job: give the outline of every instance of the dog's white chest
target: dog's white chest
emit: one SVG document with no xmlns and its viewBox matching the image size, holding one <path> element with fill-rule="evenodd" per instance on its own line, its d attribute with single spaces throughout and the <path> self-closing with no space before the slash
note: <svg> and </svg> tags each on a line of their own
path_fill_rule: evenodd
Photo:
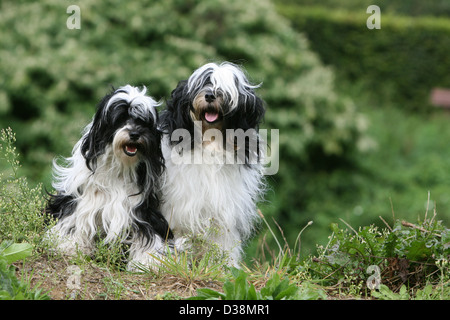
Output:
<svg viewBox="0 0 450 320">
<path fill-rule="evenodd" d="M 186 158 L 186 161 L 172 161 L 173 149 L 163 142 L 163 153 L 165 157 L 166 165 L 162 187 L 162 212 L 175 233 L 187 234 L 208 232 L 210 227 L 218 227 L 226 232 L 240 230 L 250 225 L 249 221 L 253 219 L 256 214 L 255 202 L 259 192 L 261 174 L 255 170 L 251 170 L 243 165 L 223 163 L 219 158 L 216 163 L 212 162 L 206 163 L 190 163 Z M 191 154 L 186 153 L 184 156 L 192 158 Z M 203 150 L 209 154 L 211 150 Z"/>
</svg>

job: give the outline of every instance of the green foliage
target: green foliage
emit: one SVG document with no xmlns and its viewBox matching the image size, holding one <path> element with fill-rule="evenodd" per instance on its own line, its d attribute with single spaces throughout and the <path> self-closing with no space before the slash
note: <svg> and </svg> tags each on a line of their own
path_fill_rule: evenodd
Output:
<svg viewBox="0 0 450 320">
<path fill-rule="evenodd" d="M 96 249 L 95 254 L 93 257 L 97 264 L 105 265 L 109 270 L 125 270 L 127 261 L 126 260 L 128 247 L 124 244 L 117 240 L 111 243 L 105 243 L 104 238 L 98 237 L 96 244 Z"/>
<path fill-rule="evenodd" d="M 450 296 L 450 286 L 446 285 L 445 289 L 442 284 L 441 288 L 436 289 L 433 285 L 427 285 L 422 289 L 418 289 L 415 293 L 415 295 L 410 294 L 406 286 L 402 285 L 398 293 L 394 292 L 385 285 L 381 285 L 379 290 L 375 290 L 371 292 L 372 297 L 374 297 L 380 300 L 447 300 Z"/>
<path fill-rule="evenodd" d="M 247 279 L 248 275 L 245 271 L 241 269 L 231 268 L 232 281 L 227 279 L 223 285 L 223 293 L 210 289 L 197 289 L 197 296 L 191 297 L 190 300 L 250 300 L 283 300 L 298 299 L 297 293 L 298 295 L 299 288 L 294 284 L 292 284 L 288 278 L 282 278 L 278 273 L 274 273 L 261 290 L 257 291 L 253 283 L 249 284 Z"/>
<path fill-rule="evenodd" d="M 297 5 L 279 5 L 279 11 L 289 18 L 297 29 L 306 32 L 311 42 L 311 46 L 320 56 L 324 63 L 332 65 L 340 76 L 350 81 L 363 80 L 367 91 L 372 92 L 374 98 L 387 97 L 409 110 L 419 110 L 426 111 L 430 109 L 429 98 L 431 90 L 435 87 L 450 87 L 450 77 L 447 71 L 450 67 L 450 63 L 447 53 L 450 49 L 450 22 L 447 18 L 425 17 L 409 17 L 386 14 L 381 6 L 382 15 L 381 30 L 371 30 L 366 27 L 366 21 L 369 16 L 366 12 L 367 6 L 362 6 L 354 11 L 345 11 L 340 9 L 330 10 L 329 6 L 317 7 L 305 7 Z"/>
<path fill-rule="evenodd" d="M 201 300 L 215 299 L 230 300 L 257 300 L 258 296 L 255 288 L 253 284 L 249 285 L 247 281 L 247 274 L 243 270 L 235 269 L 231 270 L 235 282 L 228 280 L 224 283 L 223 287 L 224 293 L 219 292 L 211 289 L 197 289 L 198 295 L 190 299 Z"/>
<path fill-rule="evenodd" d="M 331 228 L 333 232 L 329 242 L 326 247 L 319 247 L 319 255 L 299 267 L 299 271 L 306 267 L 310 276 L 326 285 L 338 285 L 343 290 L 353 290 L 352 294 L 362 294 L 367 288 L 372 289 L 369 285 L 369 279 L 373 272 L 369 267 L 376 266 L 380 272 L 376 274 L 378 285 L 382 284 L 378 292 L 372 292 L 373 297 L 381 298 L 407 297 L 401 294 L 406 289 L 401 289 L 404 285 L 411 289 L 420 289 L 418 295 L 425 295 L 427 291 L 426 285 L 442 286 L 448 282 L 449 276 L 448 262 L 450 257 L 450 230 L 434 218 L 423 221 L 416 225 L 403 221 L 397 221 L 393 228 L 389 227 L 383 230 L 373 226 L 363 227 L 356 231 L 345 223 L 351 230 L 339 228 L 338 224 L 332 224 Z M 387 294 L 392 291 L 392 295 Z M 399 290 L 399 295 L 395 294 Z"/>
<path fill-rule="evenodd" d="M 25 258 L 30 256 L 31 255 L 31 251 L 33 248 L 30 244 L 26 243 L 14 243 L 7 241 L 3 241 L 0 245 L 0 254 L 2 257 L 6 262 L 6 263 L 10 264 L 19 260 L 25 259 Z"/>
<path fill-rule="evenodd" d="M 42 193 L 42 185 L 40 184 L 35 188 L 30 187 L 27 178 L 19 175 L 19 170 L 21 166 L 18 159 L 18 154 L 14 144 L 16 139 L 14 134 L 10 128 L 0 130 L 0 160 L 6 160 L 9 169 L 0 175 L 0 240 L 11 240 L 17 242 L 27 241 L 35 244 L 39 243 L 45 227 L 46 221 L 45 215 L 42 212 L 45 200 Z"/>
<path fill-rule="evenodd" d="M 448 16 L 450 13 L 450 3 L 444 0 L 436 1 L 408 0 L 409 1 L 399 0 L 378 0 L 375 2 L 372 0 L 348 0 L 344 1 L 340 0 L 321 0 L 320 5 L 331 10 L 344 9 L 352 12 L 365 11 L 367 7 L 374 4 L 380 7 L 382 13 L 418 16 Z M 293 4 L 304 6 L 317 6 L 318 2 L 315 0 L 277 0 L 276 3 Z"/>
<path fill-rule="evenodd" d="M 394 209 L 396 219 L 413 220 L 424 213 L 427 207 L 431 211 L 435 209 L 446 225 L 450 225 L 450 184 L 448 172 L 450 172 L 450 149 L 448 145 L 450 134 L 448 125 L 450 118 L 447 112 L 436 111 L 428 116 L 405 111 L 388 101 L 384 104 L 375 103 L 357 83 L 342 83 L 347 93 L 353 96 L 370 123 L 367 133 L 375 139 L 377 147 L 372 151 L 365 154 L 354 155 L 351 162 L 342 163 L 336 168 L 314 170 L 309 166 L 302 167 L 292 166 L 288 168 L 293 173 L 283 183 L 274 187 L 272 202 L 260 207 L 265 216 L 273 216 L 282 229 L 287 240 L 291 244 L 295 243 L 298 231 L 310 221 L 315 223 L 302 234 L 301 251 L 306 256 L 315 253 L 316 244 L 326 245 L 330 222 L 342 218 L 354 227 L 375 224 L 379 227 L 383 226 L 380 216 L 391 223 Z M 270 234 L 262 233 L 259 242 L 265 239 L 271 248 L 276 248 L 276 243 L 272 241 Z M 291 208 L 287 210 L 277 211 L 278 208 L 285 208 L 284 204 L 290 204 Z M 261 243 L 254 245 L 253 251 L 260 250 Z M 427 200 L 427 191 L 431 191 L 431 199 Z M 289 180 L 290 187 L 286 188 Z"/>
<path fill-rule="evenodd" d="M 212 281 L 223 278 L 224 271 L 223 268 L 223 261 L 218 260 L 214 253 L 209 252 L 199 258 L 192 257 L 189 253 L 185 252 L 173 253 L 169 252 L 168 256 L 163 258 L 153 257 L 161 263 L 158 270 L 158 274 L 165 274 L 174 275 L 187 283 L 191 283 L 195 281 L 199 281 L 208 280 Z"/>
<path fill-rule="evenodd" d="M 9 241 L 3 241 L 0 245 L 0 256 L 5 260 L 7 264 L 10 264 L 16 261 L 24 259 L 30 256 L 32 251 L 32 246 L 26 243 L 13 243 Z"/>
<path fill-rule="evenodd" d="M 173 276 L 181 280 L 185 283 L 189 285 L 195 282 L 223 280 L 225 272 L 224 266 L 228 264 L 228 257 L 217 244 L 206 241 L 207 237 L 197 236 L 186 236 L 184 245 L 186 249 L 181 252 L 173 249 L 167 248 L 167 255 L 162 257 L 157 255 L 151 255 L 159 263 L 158 268 L 147 268 L 143 266 L 136 266 L 142 271 L 160 276 L 169 275 Z"/>
<path fill-rule="evenodd" d="M 376 290 L 372 292 L 372 296 L 378 299 L 383 300 L 409 300 L 410 296 L 405 285 L 402 285 L 399 291 L 399 293 L 395 293 L 391 290 L 385 285 L 381 285 L 378 292 L 377 290 Z M 428 288 L 432 286 L 427 286 L 427 288 Z"/>
<path fill-rule="evenodd" d="M 393 230 L 387 239 L 385 248 L 385 255 L 390 257 L 395 256 L 414 261 L 421 261 L 434 262 L 442 258 L 447 258 L 450 253 L 450 230 L 443 226 L 441 221 L 436 221 L 432 218 L 431 221 L 425 221 L 417 225 L 402 221 L 396 223 Z"/>
<path fill-rule="evenodd" d="M 21 241 L 28 241 L 36 244 L 40 243 L 41 235 L 44 229 L 44 216 L 41 211 L 43 203 L 43 199 L 40 187 L 30 188 L 26 178 L 20 177 L 18 173 L 20 166 L 16 149 L 14 146 L 15 136 L 11 129 L 0 130 L 0 160 L 6 160 L 9 166 L 9 170 L 0 175 L 0 292 L 0 300 L 49 299 L 47 295 L 42 293 L 42 290 L 30 288 L 26 282 L 22 282 L 17 279 L 15 273 L 15 267 L 11 263 L 24 259 L 30 256 L 32 252 L 32 246 Z M 8 174 L 8 178 L 4 181 L 3 174 Z"/>
<path fill-rule="evenodd" d="M 3 241 L 0 245 L 0 300 L 46 300 L 50 299 L 47 294 L 43 293 L 41 289 L 32 289 L 25 283 L 21 282 L 16 278 L 15 271 L 15 267 L 10 264 L 23 259 L 31 255 L 32 246 L 25 243 L 14 243 L 10 241 Z"/>
</svg>

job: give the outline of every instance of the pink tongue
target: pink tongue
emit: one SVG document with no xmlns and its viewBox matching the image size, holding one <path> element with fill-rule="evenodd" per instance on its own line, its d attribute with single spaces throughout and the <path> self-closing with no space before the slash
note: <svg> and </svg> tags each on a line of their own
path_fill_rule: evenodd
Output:
<svg viewBox="0 0 450 320">
<path fill-rule="evenodd" d="M 206 112 L 205 115 L 205 120 L 209 122 L 213 122 L 217 120 L 218 116 L 218 114 L 216 113 L 212 113 Z"/>
</svg>

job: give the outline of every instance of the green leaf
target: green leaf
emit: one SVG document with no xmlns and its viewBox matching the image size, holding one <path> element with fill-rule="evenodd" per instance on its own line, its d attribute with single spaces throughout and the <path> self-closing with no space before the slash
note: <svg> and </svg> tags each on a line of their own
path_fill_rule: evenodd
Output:
<svg viewBox="0 0 450 320">
<path fill-rule="evenodd" d="M 223 287 L 223 288 L 225 295 L 225 299 L 228 300 L 233 300 L 235 296 L 235 287 L 233 283 L 227 280 L 224 284 Z"/>
<path fill-rule="evenodd" d="M 260 300 L 261 297 L 260 296 L 256 290 L 253 284 L 252 284 L 248 290 L 247 295 L 247 300 Z"/>
<path fill-rule="evenodd" d="M 222 293 L 214 290 L 213 289 L 203 288 L 201 289 L 197 289 L 197 296 L 194 296 L 187 299 L 188 300 L 214 300 L 223 299 L 225 298 L 225 294 Z"/>
<path fill-rule="evenodd" d="M 235 284 L 235 299 L 246 299 L 248 287 L 248 285 L 245 272 L 243 270 L 237 279 L 236 277 Z"/>
<path fill-rule="evenodd" d="M 273 289 L 272 296 L 275 298 L 273 299 L 277 299 L 281 292 L 285 290 L 287 287 L 289 282 L 288 280 L 284 280 L 280 283 L 278 278 L 278 283 L 279 284 L 275 283 L 274 291 Z"/>
<path fill-rule="evenodd" d="M 316 300 L 323 299 L 323 300 L 327 299 L 327 295 L 325 291 L 321 288 L 317 287 L 314 285 L 308 282 L 303 282 L 301 286 L 298 290 L 296 294 L 295 299 L 302 300 Z"/>
<path fill-rule="evenodd" d="M 395 255 L 395 247 L 397 243 L 398 238 L 396 234 L 392 232 L 388 234 L 384 247 L 384 253 L 386 257 L 394 257 Z"/>
<path fill-rule="evenodd" d="M 14 274 L 11 274 L 10 270 L 8 269 L 6 265 L 0 265 L 0 291 L 3 291 L 11 295 L 13 294 L 13 281 L 16 281 L 14 277 Z M 0 293 L 0 297 L 6 293 Z"/>
<path fill-rule="evenodd" d="M 2 245 L 0 249 L 0 253 L 9 265 L 10 264 L 14 262 L 25 258 L 30 256 L 32 252 L 32 248 L 33 248 L 30 244 L 26 243 L 7 243 L 6 246 L 3 242 Z"/>
<path fill-rule="evenodd" d="M 389 289 L 390 288 L 385 285 L 380 285 L 379 291 L 375 290 L 371 291 L 372 296 L 381 300 L 408 300 L 410 297 L 406 286 L 404 285 L 401 286 L 399 293 L 395 293 Z"/>
<path fill-rule="evenodd" d="M 274 298 L 276 300 L 288 299 L 294 296 L 298 290 L 298 288 L 293 284 L 291 285 L 290 285 L 286 288 L 277 294 Z M 288 283 L 288 280 L 285 281 Z"/>
<path fill-rule="evenodd" d="M 281 280 L 280 275 L 274 272 L 271 279 L 267 281 L 265 287 L 261 289 L 261 298 L 266 299 L 280 300 L 284 299 L 288 299 L 294 297 L 298 290 L 297 286 L 294 284 L 289 284 L 289 279 L 285 279 Z"/>
<path fill-rule="evenodd" d="M 419 261 L 426 258 L 431 255 L 431 249 L 427 248 L 423 239 L 419 239 L 421 240 L 416 240 L 412 241 L 407 253 L 406 257 L 411 260 L 415 260 Z"/>
</svg>

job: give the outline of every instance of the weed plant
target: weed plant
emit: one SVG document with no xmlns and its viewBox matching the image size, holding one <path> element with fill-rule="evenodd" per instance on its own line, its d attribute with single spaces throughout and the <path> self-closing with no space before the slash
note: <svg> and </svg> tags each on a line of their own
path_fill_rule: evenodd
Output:
<svg viewBox="0 0 450 320">
<path fill-rule="evenodd" d="M 230 271 L 231 275 L 231 279 L 227 279 L 223 285 L 223 292 L 205 288 L 197 290 L 197 295 L 190 298 L 190 300 L 278 300 L 310 300 L 325 299 L 326 295 L 325 290 L 312 286 L 308 282 L 300 286 L 291 281 L 287 275 L 281 275 L 275 271 L 261 289 L 257 290 L 254 284 L 248 281 L 249 274 L 245 271 L 241 269 L 231 268 Z"/>
<path fill-rule="evenodd" d="M 222 281 L 226 278 L 226 271 L 224 267 L 228 261 L 228 256 L 222 252 L 217 244 L 209 242 L 205 238 L 200 235 L 192 235 L 186 237 L 185 250 L 181 251 L 168 249 L 166 257 L 153 256 L 159 263 L 159 267 L 156 271 L 141 266 L 141 270 L 148 273 L 153 273 L 156 277 L 169 276 L 176 277 L 188 287 L 193 288 L 199 283 L 207 282 Z"/>
<path fill-rule="evenodd" d="M 44 207 L 45 199 L 42 193 L 42 185 L 40 184 L 33 188 L 29 186 L 27 178 L 19 176 L 19 170 L 21 167 L 18 154 L 14 145 L 16 141 L 15 135 L 10 128 L 0 130 L 0 160 L 5 160 L 8 165 L 8 170 L 0 173 L 0 240 L 11 240 L 15 242 L 28 242 L 35 245 L 39 245 L 47 222 L 45 216 L 41 213 Z"/>
<path fill-rule="evenodd" d="M 309 280 L 313 280 L 339 294 L 349 294 L 357 296 L 366 296 L 399 298 L 406 289 L 410 298 L 415 295 L 424 296 L 429 288 L 440 289 L 441 294 L 440 298 L 448 298 L 450 292 L 448 263 L 450 255 L 450 231 L 434 216 L 430 219 L 426 218 L 416 224 L 398 220 L 391 226 L 381 230 L 374 226 L 361 227 L 357 231 L 342 220 L 343 224 L 348 228 L 341 229 L 337 223 L 331 224 L 332 234 L 326 247 L 318 246 L 318 256 L 308 258 L 293 269 L 293 273 L 302 270 L 305 275 L 305 269 Z M 386 294 L 391 291 L 392 295 Z"/>
</svg>

